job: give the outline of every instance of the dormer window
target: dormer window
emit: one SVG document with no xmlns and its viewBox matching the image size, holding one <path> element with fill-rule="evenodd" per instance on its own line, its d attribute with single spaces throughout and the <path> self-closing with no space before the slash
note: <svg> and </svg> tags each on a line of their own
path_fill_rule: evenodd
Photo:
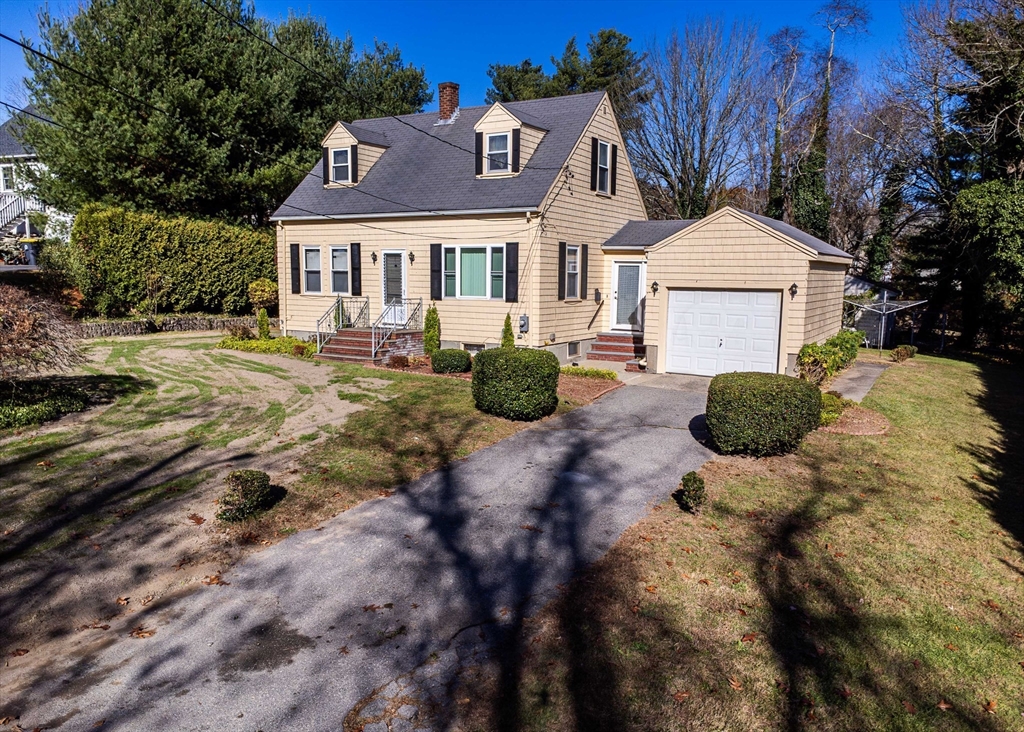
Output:
<svg viewBox="0 0 1024 732">
<path fill-rule="evenodd" d="M 487 173 L 509 172 L 509 139 L 510 135 L 507 133 L 487 134 Z"/>
<path fill-rule="evenodd" d="M 598 146 L 597 185 L 597 190 L 602 193 L 608 194 L 610 185 L 610 147 L 609 143 L 603 141 L 599 141 Z"/>
<path fill-rule="evenodd" d="M 331 149 L 331 182 L 336 183 L 351 183 L 350 147 Z"/>
</svg>

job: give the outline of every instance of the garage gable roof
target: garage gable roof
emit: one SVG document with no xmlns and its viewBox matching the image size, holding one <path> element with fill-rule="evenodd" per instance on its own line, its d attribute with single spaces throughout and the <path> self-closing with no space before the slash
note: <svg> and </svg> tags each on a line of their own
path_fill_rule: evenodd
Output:
<svg viewBox="0 0 1024 732">
<path fill-rule="evenodd" d="M 618 250 L 631 249 L 642 250 L 652 246 L 694 224 L 697 220 L 657 220 L 653 221 L 629 221 L 617 232 L 602 245 L 603 250 Z"/>
<path fill-rule="evenodd" d="M 754 227 L 768 230 L 778 237 L 808 254 L 853 260 L 851 255 L 795 227 L 781 221 L 728 206 L 679 230 L 686 235 L 717 219 L 731 215 L 741 220 L 745 219 Z M 649 248 L 662 248 L 674 234 L 670 234 Z"/>
</svg>

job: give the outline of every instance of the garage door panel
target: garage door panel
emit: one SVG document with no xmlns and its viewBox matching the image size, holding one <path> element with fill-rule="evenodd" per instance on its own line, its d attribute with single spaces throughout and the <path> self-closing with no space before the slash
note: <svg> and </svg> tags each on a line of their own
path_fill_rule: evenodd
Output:
<svg viewBox="0 0 1024 732">
<path fill-rule="evenodd" d="M 781 315 L 781 292 L 695 290 L 669 290 L 668 331 L 666 335 L 666 370 L 670 372 L 709 375 L 737 371 L 777 371 Z"/>
</svg>

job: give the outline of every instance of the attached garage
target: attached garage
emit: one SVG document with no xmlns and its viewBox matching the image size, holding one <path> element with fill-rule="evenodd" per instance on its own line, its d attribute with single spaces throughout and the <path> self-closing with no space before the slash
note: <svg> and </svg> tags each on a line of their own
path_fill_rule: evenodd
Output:
<svg viewBox="0 0 1024 732">
<path fill-rule="evenodd" d="M 666 338 L 666 372 L 711 376 L 731 371 L 754 371 L 775 373 L 778 362 L 782 294 L 778 292 L 689 289 L 669 290 Z"/>
<path fill-rule="evenodd" d="M 844 278 L 852 259 L 848 254 L 785 223 L 727 207 L 644 247 L 646 266 L 644 336 L 648 371 L 710 376 L 731 371 L 757 371 L 796 374 L 796 354 L 805 343 L 819 342 L 840 331 Z"/>
</svg>

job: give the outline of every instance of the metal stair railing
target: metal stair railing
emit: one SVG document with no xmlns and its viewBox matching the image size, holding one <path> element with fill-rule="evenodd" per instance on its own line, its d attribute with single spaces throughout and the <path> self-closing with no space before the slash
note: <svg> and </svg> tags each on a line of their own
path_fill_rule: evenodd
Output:
<svg viewBox="0 0 1024 732">
<path fill-rule="evenodd" d="M 369 297 L 354 297 L 338 296 L 325 313 L 317 320 L 316 325 L 317 352 L 320 353 L 332 335 L 342 328 L 365 327 L 370 327 L 369 314 Z"/>
<path fill-rule="evenodd" d="M 3 194 L 0 197 L 0 229 L 4 229 L 13 221 L 24 215 L 26 211 L 26 202 L 25 198 L 19 195 Z"/>
<path fill-rule="evenodd" d="M 371 327 L 372 358 L 376 358 L 379 350 L 396 330 L 421 330 L 423 326 L 423 316 L 422 299 L 401 298 L 392 301 L 384 306 L 380 315 Z"/>
</svg>

